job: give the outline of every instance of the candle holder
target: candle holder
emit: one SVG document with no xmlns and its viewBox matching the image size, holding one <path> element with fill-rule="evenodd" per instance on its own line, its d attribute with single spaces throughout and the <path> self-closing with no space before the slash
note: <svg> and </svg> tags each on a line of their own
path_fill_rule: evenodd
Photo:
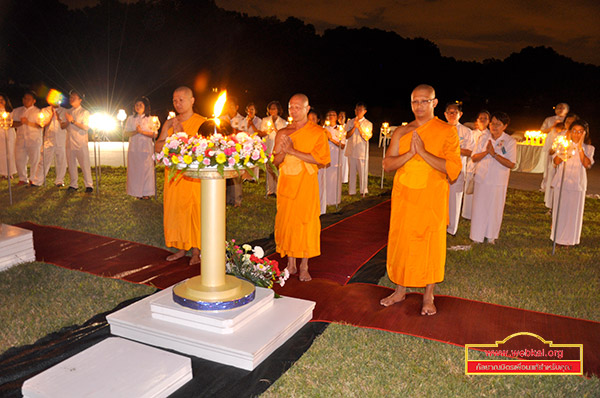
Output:
<svg viewBox="0 0 600 398">
<path fill-rule="evenodd" d="M 249 282 L 230 275 L 226 275 L 225 259 L 226 239 L 226 179 L 240 176 L 244 171 L 226 168 L 222 174 L 215 169 L 207 168 L 195 170 L 186 170 L 182 173 L 189 178 L 200 179 L 202 196 L 201 205 L 201 247 L 202 253 L 200 274 L 177 285 L 173 289 L 173 300 L 180 305 L 197 310 L 225 310 L 239 307 L 249 303 L 255 298 L 255 286 Z"/>
</svg>

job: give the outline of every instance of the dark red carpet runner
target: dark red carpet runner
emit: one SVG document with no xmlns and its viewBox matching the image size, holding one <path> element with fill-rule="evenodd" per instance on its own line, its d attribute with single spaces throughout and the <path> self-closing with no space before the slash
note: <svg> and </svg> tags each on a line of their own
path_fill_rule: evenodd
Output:
<svg viewBox="0 0 600 398">
<path fill-rule="evenodd" d="M 430 317 L 420 316 L 421 294 L 408 294 L 404 303 L 386 308 L 379 305 L 379 300 L 389 294 L 391 289 L 371 284 L 348 283 L 353 274 L 386 245 L 389 222 L 390 201 L 386 201 L 323 229 L 321 237 L 322 256 L 310 260 L 311 282 L 302 283 L 292 276 L 285 286 L 274 289 L 280 294 L 315 301 L 314 321 L 346 323 L 362 327 L 392 331 L 461 346 L 468 344 L 492 344 L 518 332 L 534 333 L 556 344 L 583 344 L 584 373 L 600 375 L 600 323 L 591 321 L 530 311 L 447 296 L 436 296 L 437 315 Z M 189 267 L 187 256 L 175 263 L 164 260 L 170 252 L 155 247 L 76 231 L 21 222 L 18 226 L 32 230 L 37 260 L 88 273 L 164 288 L 197 274 L 200 267 Z M 280 261 L 279 255 L 270 256 Z"/>
</svg>

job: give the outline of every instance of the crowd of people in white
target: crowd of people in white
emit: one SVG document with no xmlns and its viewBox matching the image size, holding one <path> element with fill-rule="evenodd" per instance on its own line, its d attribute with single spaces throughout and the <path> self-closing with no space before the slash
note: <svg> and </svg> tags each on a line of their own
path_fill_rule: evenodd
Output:
<svg viewBox="0 0 600 398">
<path fill-rule="evenodd" d="M 55 166 L 54 186 L 63 187 L 65 174 L 69 170 L 69 192 L 78 190 L 78 164 L 82 170 L 85 193 L 94 192 L 88 149 L 89 112 L 81 106 L 85 96 L 73 90 L 69 97 L 69 110 L 55 103 L 42 109 L 36 108 L 36 93 L 27 91 L 22 97 L 22 106 L 13 109 L 7 96 L 0 93 L 0 116 L 14 120 L 11 128 L 0 129 L 0 175 L 7 179 L 18 175 L 18 185 L 41 186 L 51 166 Z M 456 235 L 460 217 L 471 220 L 470 239 L 477 242 L 495 243 L 501 228 L 510 171 L 515 165 L 517 154 L 516 140 L 505 132 L 510 122 L 507 113 L 480 111 L 471 130 L 459 122 L 463 114 L 461 104 L 457 102 L 447 104 L 444 114 L 446 121 L 457 128 L 463 169 L 456 181 L 450 182 L 448 234 Z M 545 119 L 541 127 L 542 132 L 547 134 L 543 154 L 546 159 L 541 187 L 546 205 L 553 216 L 551 239 L 560 245 L 579 245 L 582 226 L 587 180 L 586 170 L 593 165 L 594 148 L 590 142 L 588 124 L 570 112 L 566 102 L 555 106 L 555 115 Z M 329 141 L 331 163 L 319 171 L 321 214 L 326 213 L 327 206 L 341 203 L 342 183 L 348 183 L 348 195 L 357 194 L 356 177 L 360 194 L 368 194 L 369 139 L 373 136 L 373 123 L 366 119 L 367 107 L 363 102 L 355 106 L 355 117 L 347 120 L 344 112 L 326 111 L 323 127 Z M 125 122 L 124 133 L 129 139 L 127 170 L 127 194 L 142 199 L 148 199 L 156 193 L 153 153 L 156 128 L 152 125 L 149 100 L 143 96 L 134 101 L 133 112 Z M 237 100 L 230 96 L 221 119 L 228 120 L 235 132 L 244 131 L 264 138 L 268 152 L 272 151 L 277 131 L 287 126 L 279 101 L 271 101 L 267 106 L 265 118 L 258 117 L 254 102 L 245 107 L 246 117 L 239 114 Z M 575 143 L 571 157 L 560 157 L 551 145 L 561 135 Z M 228 202 L 239 207 L 242 199 L 241 180 L 234 179 L 228 189 Z M 277 189 L 277 176 L 269 170 L 266 177 L 266 196 L 275 196 Z M 317 113 L 311 112 L 308 119 L 315 124 L 322 124 Z M 560 201 L 560 211 L 553 211 Z"/>
</svg>

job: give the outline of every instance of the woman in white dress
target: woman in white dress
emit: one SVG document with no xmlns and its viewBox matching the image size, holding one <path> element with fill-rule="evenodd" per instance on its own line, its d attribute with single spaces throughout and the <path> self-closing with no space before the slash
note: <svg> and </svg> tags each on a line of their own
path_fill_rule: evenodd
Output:
<svg viewBox="0 0 600 398">
<path fill-rule="evenodd" d="M 471 220 L 471 213 L 473 193 L 467 193 L 467 189 L 474 177 L 476 168 L 476 164 L 469 158 L 467 162 L 465 174 L 465 191 L 463 196 L 462 217 Z M 486 110 L 481 110 L 475 122 L 476 129 L 471 130 L 472 136 L 472 143 L 474 149 L 481 137 L 490 133 L 488 128 L 491 118 L 490 113 Z"/>
<path fill-rule="evenodd" d="M 6 130 L 0 127 L 0 175 L 4 177 L 12 176 L 17 173 L 15 159 L 15 148 L 16 134 L 15 129 L 12 127 Z M 0 117 L 7 113 L 10 118 L 13 109 L 9 99 L 6 95 L 0 93 Z M 7 164 L 7 157 L 8 159 L 8 167 Z"/>
<path fill-rule="evenodd" d="M 559 245 L 579 245 L 581 236 L 585 199 L 585 195 L 587 188 L 587 171 L 594 163 L 593 157 L 595 149 L 589 141 L 589 127 L 587 122 L 579 120 L 572 122 L 566 136 L 575 144 L 575 152 L 565 163 L 560 156 L 560 151 L 554 157 L 554 164 L 559 165 L 552 181 L 555 208 L 553 212 L 551 233 L 550 238 Z M 561 193 L 561 181 L 562 183 L 562 196 Z"/>
<path fill-rule="evenodd" d="M 554 130 L 558 129 L 559 130 L 556 134 L 552 129 L 548 132 L 543 150 L 548 156 L 547 164 L 545 165 L 544 174 L 542 181 L 542 186 L 545 193 L 544 198 L 545 206 L 550 209 L 548 213 L 551 213 L 553 205 L 553 190 L 552 183 L 556 170 L 556 166 L 553 161 L 554 157 L 554 153 L 552 146 L 553 141 L 560 135 L 565 135 L 572 123 L 580 117 L 573 113 L 569 113 L 562 124 L 556 124 Z"/>
<path fill-rule="evenodd" d="M 125 134 L 130 137 L 129 142 L 127 169 L 127 194 L 142 199 L 148 199 L 155 194 L 155 176 L 154 161 L 152 157 L 154 150 L 154 146 L 153 139 L 156 133 L 151 121 L 149 100 L 145 97 L 140 97 L 135 100 L 134 105 L 134 114 L 128 117 L 125 126 Z"/>
<path fill-rule="evenodd" d="M 326 197 L 327 205 L 338 205 L 341 201 L 341 189 L 342 179 L 339 173 L 343 161 L 348 158 L 343 157 L 343 152 L 345 148 L 345 134 L 341 133 L 345 130 L 336 126 L 338 116 L 336 110 L 329 110 L 326 115 L 326 121 L 330 122 L 325 127 L 327 134 L 331 160 L 329 166 L 325 170 L 327 185 L 327 190 Z"/>
<path fill-rule="evenodd" d="M 471 240 L 481 243 L 486 239 L 492 245 L 498 237 L 502 222 L 503 214 L 510 171 L 515 165 L 516 159 L 516 141 L 504 132 L 511 120 L 505 112 L 495 112 L 490 123 L 490 133 L 480 138 L 470 159 L 477 164 L 474 180 L 474 187 L 470 236 Z"/>
<path fill-rule="evenodd" d="M 263 118 L 262 121 L 260 132 L 258 132 L 259 136 L 266 137 L 266 146 L 267 153 L 271 153 L 273 150 L 276 134 L 281 129 L 287 127 L 287 122 L 281 117 L 283 110 L 279 101 L 271 101 L 267 106 L 267 117 Z M 275 196 L 277 189 L 277 175 L 267 168 L 267 196 Z"/>
</svg>

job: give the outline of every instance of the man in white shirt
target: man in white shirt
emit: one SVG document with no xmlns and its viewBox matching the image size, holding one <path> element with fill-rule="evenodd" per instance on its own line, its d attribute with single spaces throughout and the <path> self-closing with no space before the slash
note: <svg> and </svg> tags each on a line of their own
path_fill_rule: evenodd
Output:
<svg viewBox="0 0 600 398">
<path fill-rule="evenodd" d="M 19 179 L 18 185 L 24 185 L 28 183 L 27 164 L 29 160 L 30 168 L 30 174 L 32 177 L 35 173 L 40 159 L 40 151 L 42 143 L 42 129 L 39 122 L 40 109 L 35 106 L 36 100 L 35 94 L 30 91 L 25 93 L 22 100 L 23 106 L 16 108 L 13 113 L 14 126 L 16 130 L 15 155 L 16 166 Z"/>
<path fill-rule="evenodd" d="M 84 96 L 73 89 L 70 94 L 69 101 L 71 108 L 65 112 L 65 116 L 68 123 L 67 128 L 67 136 L 66 147 L 67 161 L 70 178 L 69 192 L 78 190 L 78 163 L 82 170 L 85 188 L 85 192 L 89 193 L 93 192 L 93 183 L 90 164 L 88 144 L 89 112 L 81 106 Z"/>
<path fill-rule="evenodd" d="M 458 135 L 461 155 L 462 168 L 461 172 L 456 180 L 450 183 L 449 190 L 449 223 L 447 228 L 447 232 L 452 235 L 456 234 L 458 226 L 463 195 L 466 169 L 467 162 L 474 148 L 474 142 L 471 130 L 460 123 L 459 121 L 463 113 L 461 103 L 455 102 L 446 105 L 446 109 L 444 114 L 446 119 L 449 124 L 456 126 Z"/>
<path fill-rule="evenodd" d="M 348 157 L 349 167 L 349 195 L 354 195 L 356 192 L 356 177 L 358 173 L 360 188 L 360 192 L 364 197 L 368 192 L 368 172 L 367 168 L 369 155 L 368 150 L 368 140 L 372 137 L 373 127 L 372 123 L 364 117 L 368 109 L 364 103 L 358 102 L 355 108 L 355 113 L 356 117 L 348 121 L 346 125 L 347 139 L 346 151 L 345 156 Z"/>
<path fill-rule="evenodd" d="M 555 109 L 555 115 L 546 118 L 543 123 L 540 129 L 543 133 L 547 134 L 557 123 L 563 122 L 570 109 L 569 105 L 566 103 L 560 103 L 555 106 L 554 111 Z"/>
<path fill-rule="evenodd" d="M 45 124 L 45 129 L 42 157 L 38 164 L 35 175 L 33 179 L 33 184 L 38 185 L 42 185 L 53 161 L 55 161 L 55 184 L 58 188 L 64 186 L 64 177 L 66 173 L 67 166 L 66 157 L 66 138 L 68 122 L 65 115 L 66 110 L 57 103 L 49 106 L 43 109 Z"/>
<path fill-rule="evenodd" d="M 244 123 L 244 117 L 238 113 L 239 106 L 237 98 L 233 96 L 227 98 L 227 101 L 225 105 L 225 109 L 226 113 L 219 118 L 230 123 L 235 134 L 241 131 Z M 235 207 L 240 207 L 242 202 L 242 178 L 240 177 L 227 179 L 226 185 L 226 203 Z"/>
</svg>

